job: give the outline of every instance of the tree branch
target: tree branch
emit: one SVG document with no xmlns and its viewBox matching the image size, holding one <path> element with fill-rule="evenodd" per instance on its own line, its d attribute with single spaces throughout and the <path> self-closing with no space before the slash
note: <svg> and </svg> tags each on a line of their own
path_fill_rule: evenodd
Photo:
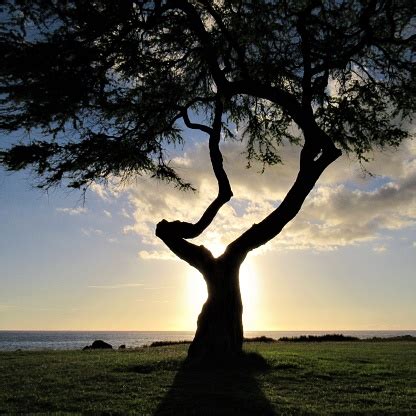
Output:
<svg viewBox="0 0 416 416">
<path fill-rule="evenodd" d="M 224 75 L 219 66 L 216 52 L 211 42 L 209 33 L 207 32 L 196 8 L 187 1 L 185 0 L 168 0 L 166 4 L 166 9 L 178 9 L 185 13 L 189 20 L 190 26 L 204 47 L 204 55 L 214 80 L 219 90 L 223 88 L 227 84 L 227 80 Z"/>
<path fill-rule="evenodd" d="M 254 225 L 235 240 L 228 246 L 223 256 L 237 257 L 242 261 L 250 251 L 266 243 L 279 234 L 282 230 L 297 214 L 301 208 L 303 203 L 324 170 L 342 154 L 340 150 L 335 148 L 324 148 L 321 154 L 317 156 L 315 149 L 306 144 L 302 150 L 300 156 L 300 169 L 294 184 L 280 205 L 270 214 L 259 223 Z"/>
<path fill-rule="evenodd" d="M 178 221 L 173 222 L 176 232 L 184 239 L 194 238 L 198 236 L 208 227 L 215 217 L 221 207 L 230 200 L 233 194 L 231 188 L 227 175 L 223 167 L 223 158 L 219 146 L 221 135 L 221 118 L 223 110 L 223 106 L 221 99 L 217 99 L 215 110 L 214 119 L 212 128 L 199 124 L 190 122 L 187 112 L 185 110 L 184 118 L 185 124 L 190 128 L 199 129 L 210 133 L 209 144 L 210 158 L 213 169 L 218 185 L 218 194 L 214 201 L 211 203 L 201 217 L 199 221 L 194 224 Z"/>
<path fill-rule="evenodd" d="M 176 221 L 169 222 L 163 219 L 157 226 L 156 231 L 156 235 L 163 240 L 171 250 L 181 258 L 200 270 L 207 267 L 208 259 L 213 258 L 209 250 L 202 246 L 197 246 L 184 240 L 194 238 L 200 235 L 211 223 L 222 206 L 230 200 L 233 194 L 231 188 L 227 175 L 223 167 L 223 159 L 219 146 L 221 135 L 221 120 L 223 112 L 223 106 L 222 99 L 218 96 L 215 106 L 213 123 L 211 127 L 196 123 L 192 123 L 189 119 L 186 108 L 183 112 L 184 123 L 190 128 L 200 130 L 210 134 L 209 141 L 210 158 L 214 173 L 218 183 L 218 194 L 214 201 L 207 208 L 199 220 L 194 224 L 188 222 Z"/>
<path fill-rule="evenodd" d="M 229 97 L 240 94 L 247 94 L 255 97 L 268 99 L 285 109 L 302 130 L 304 133 L 315 127 L 316 125 L 311 109 L 305 109 L 298 101 L 294 95 L 278 87 L 264 84 L 249 78 L 243 80 L 230 82 L 226 78 L 219 66 L 217 52 L 212 45 L 209 34 L 206 30 L 196 8 L 186 0 L 168 0 L 165 6 L 165 10 L 174 9 L 180 10 L 185 13 L 189 20 L 191 28 L 198 38 L 204 48 L 206 60 L 218 90 L 227 97 Z M 327 136 L 322 143 L 315 143 L 314 147 L 319 150 L 323 147 L 334 147 L 332 142 Z M 217 24 L 221 23 L 220 17 L 217 16 Z M 208 12 L 216 12 L 211 7 Z M 184 122 L 187 122 L 185 114 Z M 305 135 L 305 139 L 309 141 L 306 137 L 310 135 Z M 202 131 L 208 132 L 205 128 Z M 193 126 L 196 128 L 203 126 Z M 202 3 L 206 6 L 206 2 Z"/>
<path fill-rule="evenodd" d="M 207 126 L 199 123 L 194 123 L 190 121 L 187 109 L 184 109 L 181 113 L 181 115 L 183 119 L 186 126 L 191 129 L 195 129 L 200 130 L 212 136 L 214 132 L 213 133 L 213 128 Z"/>
<path fill-rule="evenodd" d="M 310 14 L 314 7 L 314 3 L 313 3 L 301 13 L 298 18 L 297 25 L 297 29 L 301 39 L 301 49 L 303 60 L 302 94 L 302 105 L 305 110 L 312 113 L 311 103 L 312 97 L 312 87 L 311 83 L 312 79 L 311 54 L 310 35 L 307 28 L 307 18 Z"/>
<path fill-rule="evenodd" d="M 222 19 L 220 14 L 216 11 L 212 4 L 212 0 L 200 0 L 204 5 L 215 21 L 229 43 L 230 45 L 235 51 L 237 55 L 237 61 L 240 67 L 242 74 L 244 78 L 248 78 L 248 70 L 246 65 L 244 56 L 245 56 L 244 50 L 238 43 L 235 38 L 234 38 L 226 27 Z"/>
<path fill-rule="evenodd" d="M 304 134 L 305 142 L 309 146 L 315 148 L 315 156 L 324 148 L 332 152 L 337 150 L 333 142 L 328 135 L 324 134 L 317 125 L 314 116 L 311 112 L 305 110 L 293 95 L 277 87 L 270 86 L 254 80 L 245 80 L 241 81 L 230 82 L 228 86 L 227 91 L 230 95 L 245 94 L 260 98 L 266 99 L 280 106 L 286 110 L 294 121 L 300 128 Z"/>
<path fill-rule="evenodd" d="M 160 238 L 168 247 L 173 253 L 186 262 L 197 269 L 203 274 L 211 266 L 214 259 L 212 253 L 202 245 L 198 246 L 185 240 L 179 235 L 176 232 L 175 222 L 170 222 L 163 220 L 156 225 L 156 236 Z"/>
<path fill-rule="evenodd" d="M 345 66 L 351 58 L 362 51 L 366 47 L 370 45 L 373 38 L 371 23 L 371 17 L 375 12 L 377 4 L 377 0 L 369 0 L 358 18 L 359 24 L 359 30 L 352 37 L 360 36 L 356 43 L 348 47 L 343 48 L 336 56 L 332 56 L 331 60 L 325 60 L 323 64 L 315 66 L 311 71 L 313 76 L 331 69 L 336 69 Z M 330 29 L 334 31 L 333 27 L 326 22 Z M 344 36 L 348 35 L 342 34 Z"/>
</svg>

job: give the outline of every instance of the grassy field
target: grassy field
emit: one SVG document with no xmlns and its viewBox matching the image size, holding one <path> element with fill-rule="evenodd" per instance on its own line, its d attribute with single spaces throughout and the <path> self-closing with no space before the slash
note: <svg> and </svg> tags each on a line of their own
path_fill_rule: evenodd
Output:
<svg viewBox="0 0 416 416">
<path fill-rule="evenodd" d="M 390 415 L 405 414 L 416 415 L 416 342 L 341 342 L 337 343 L 303 343 L 248 344 L 245 350 L 260 353 L 271 367 L 261 370 L 190 370 L 181 366 L 186 355 L 187 345 L 140 349 L 135 351 L 90 351 L 0 352 L 0 413 L 71 412 L 98 414 L 148 414 L 243 415 L 354 414 Z"/>
</svg>

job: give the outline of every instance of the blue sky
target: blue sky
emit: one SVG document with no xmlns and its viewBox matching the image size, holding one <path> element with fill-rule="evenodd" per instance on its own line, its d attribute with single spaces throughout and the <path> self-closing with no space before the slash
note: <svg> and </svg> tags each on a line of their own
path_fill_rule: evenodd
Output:
<svg viewBox="0 0 416 416">
<path fill-rule="evenodd" d="M 185 179 L 191 179 L 200 191 L 195 194 L 184 194 L 165 185 L 142 178 L 124 187 L 94 188 L 88 193 L 85 206 L 77 193 L 59 189 L 46 194 L 32 188 L 26 174 L 0 174 L 0 329 L 75 329 L 190 330 L 195 329 L 197 316 L 204 299 L 203 279 L 187 265 L 173 258 L 154 236 L 154 225 L 159 219 L 195 218 L 215 193 L 215 185 L 203 145 L 198 142 L 185 148 L 182 156 L 173 159 Z M 409 141 L 397 152 L 375 154 L 371 169 L 376 177 L 363 176 L 356 162 L 345 157 L 328 169 L 307 201 L 300 215 L 271 243 L 249 256 L 242 272 L 242 289 L 245 306 L 244 321 L 247 330 L 416 329 L 415 293 L 416 239 L 416 146 Z M 255 167 L 247 172 L 238 143 L 227 143 L 223 146 L 225 162 L 235 194 L 234 202 L 223 209 L 217 219 L 200 241 L 218 253 L 233 237 L 273 209 L 291 184 L 296 171 L 298 148 L 283 148 L 285 165 L 269 169 L 261 176 Z"/>
</svg>

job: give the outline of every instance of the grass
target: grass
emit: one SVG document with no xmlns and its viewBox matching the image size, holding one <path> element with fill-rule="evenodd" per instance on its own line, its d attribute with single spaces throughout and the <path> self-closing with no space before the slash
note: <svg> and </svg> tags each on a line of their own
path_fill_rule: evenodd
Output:
<svg viewBox="0 0 416 416">
<path fill-rule="evenodd" d="M 266 370 L 191 370 L 181 366 L 186 355 L 187 345 L 181 345 L 120 351 L 72 351 L 0 352 L 0 413 L 42 413 L 139 414 L 176 414 L 213 415 L 217 414 L 292 415 L 334 414 L 341 415 L 379 415 L 416 414 L 416 342 L 387 342 L 274 343 L 268 344 L 252 343 L 245 345 L 246 351 L 260 353 L 271 367 Z"/>
</svg>

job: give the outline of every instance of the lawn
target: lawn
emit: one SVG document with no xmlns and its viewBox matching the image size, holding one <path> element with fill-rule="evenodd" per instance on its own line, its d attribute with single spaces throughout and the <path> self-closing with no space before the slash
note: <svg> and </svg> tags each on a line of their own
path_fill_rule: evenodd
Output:
<svg viewBox="0 0 416 416">
<path fill-rule="evenodd" d="M 183 345 L 120 351 L 78 351 L 0 352 L 0 413 L 71 412 L 98 414 L 168 414 L 177 415 L 186 414 L 205 415 L 226 414 L 241 415 L 358 414 L 383 415 L 416 414 L 416 342 L 333 342 L 327 343 L 302 343 L 247 344 L 245 350 L 262 354 L 270 367 L 266 369 L 202 370 L 187 369 L 182 366 L 188 346 Z"/>
</svg>

